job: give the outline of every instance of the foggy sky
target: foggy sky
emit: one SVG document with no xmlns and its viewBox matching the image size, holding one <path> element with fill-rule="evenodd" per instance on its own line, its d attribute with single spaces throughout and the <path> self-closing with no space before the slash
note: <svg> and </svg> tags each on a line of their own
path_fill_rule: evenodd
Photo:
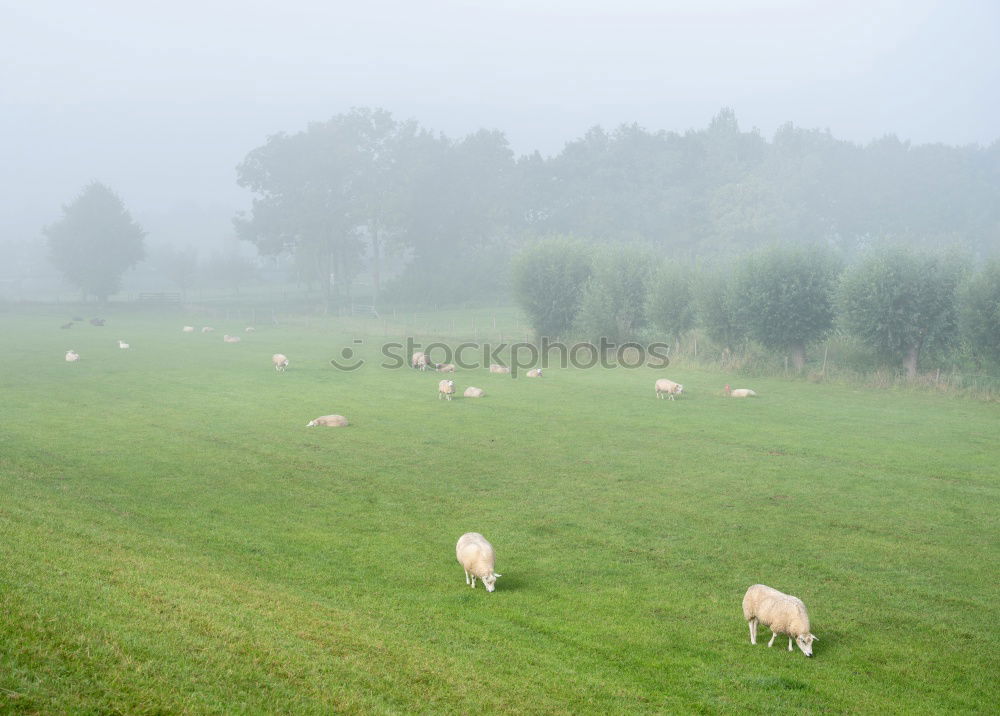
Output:
<svg viewBox="0 0 1000 716">
<path fill-rule="evenodd" d="M 356 106 L 379 107 L 455 138 L 483 127 L 503 130 L 516 153 L 553 154 L 593 126 L 637 122 L 650 131 L 701 128 L 724 106 L 733 107 L 743 129 L 758 128 L 768 139 L 782 123 L 830 130 L 835 137 L 865 143 L 890 132 L 915 143 L 990 144 L 1000 136 L 1000 63 L 995 47 L 1000 35 L 1000 4 L 994 0 L 794 2 L 627 0 L 508 0 L 504 2 L 376 0 L 366 2 L 174 0 L 157 6 L 131 1 L 0 0 L 0 239 L 34 237 L 93 178 L 110 185 L 134 213 L 165 211 L 181 203 L 241 208 L 249 199 L 235 184 L 235 166 L 271 133 L 296 131 Z"/>
</svg>

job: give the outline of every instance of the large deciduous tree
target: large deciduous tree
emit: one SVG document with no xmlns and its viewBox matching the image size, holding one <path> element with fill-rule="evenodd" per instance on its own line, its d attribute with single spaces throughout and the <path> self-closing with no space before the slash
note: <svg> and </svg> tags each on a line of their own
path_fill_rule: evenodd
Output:
<svg viewBox="0 0 1000 716">
<path fill-rule="evenodd" d="M 961 333 L 977 358 L 984 358 L 1000 366 L 1000 259 L 994 259 L 961 287 L 959 303 L 959 320 Z"/>
<path fill-rule="evenodd" d="M 122 275 L 145 256 L 144 231 L 131 217 L 120 197 L 104 184 L 94 181 L 86 186 L 73 202 L 63 207 L 63 218 L 43 229 L 48 241 L 50 260 L 63 274 L 67 281 L 82 291 L 85 297 L 94 296 L 103 301 L 120 290 Z"/>
<path fill-rule="evenodd" d="M 901 362 L 909 378 L 917 375 L 921 352 L 931 344 L 945 342 L 954 337 L 957 323 L 956 290 L 962 275 L 962 265 L 956 261 L 937 254 L 925 253 L 894 247 L 870 253 L 843 275 L 839 290 L 839 299 L 844 326 L 886 359 Z"/>
<path fill-rule="evenodd" d="M 807 346 L 828 334 L 834 323 L 834 295 L 841 264 L 833 254 L 818 245 L 776 245 L 758 250 L 743 259 L 735 277 L 737 295 L 750 336 L 767 347 L 788 352 L 797 371 L 804 369 Z"/>
<path fill-rule="evenodd" d="M 522 250 L 513 260 L 511 268 L 511 281 L 515 300 L 528 317 L 538 337 L 564 337 L 571 329 L 577 316 L 584 288 L 591 272 L 591 257 L 586 247 L 577 241 L 563 237 L 553 237 L 536 243 Z"/>
<path fill-rule="evenodd" d="M 583 291 L 576 325 L 593 341 L 604 338 L 613 344 L 636 339 L 640 330 L 646 326 L 646 309 L 652 265 L 652 259 L 648 252 L 639 248 L 626 246 L 602 252 L 595 258 L 592 274 Z"/>
<path fill-rule="evenodd" d="M 650 280 L 651 284 L 648 311 L 649 318 L 654 325 L 678 343 L 683 335 L 693 328 L 695 323 L 695 311 L 692 290 L 691 268 L 682 264 L 671 261 L 660 267 Z"/>
</svg>

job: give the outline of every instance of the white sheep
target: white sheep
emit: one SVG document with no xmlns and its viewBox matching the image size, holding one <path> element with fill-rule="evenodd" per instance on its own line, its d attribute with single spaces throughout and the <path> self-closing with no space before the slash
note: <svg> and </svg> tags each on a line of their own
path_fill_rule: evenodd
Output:
<svg viewBox="0 0 1000 716">
<path fill-rule="evenodd" d="M 249 333 L 254 332 L 255 332 L 256 328 L 252 326 L 248 326 L 245 328 L 245 332 Z"/>
<path fill-rule="evenodd" d="M 683 390 L 683 385 L 667 379 L 659 379 L 655 381 L 655 391 L 656 397 L 662 399 L 665 393 L 669 398 L 670 400 L 674 400 L 676 395 L 680 395 Z"/>
<path fill-rule="evenodd" d="M 411 360 L 411 367 L 422 371 L 426 371 L 429 365 L 429 360 L 426 354 L 420 351 L 413 353 Z"/>
<path fill-rule="evenodd" d="M 130 344 L 126 343 L 120 339 L 118 341 L 118 345 L 120 349 L 126 350 L 130 348 Z"/>
<path fill-rule="evenodd" d="M 725 387 L 725 396 L 737 398 L 755 397 L 757 396 L 756 392 L 751 389 L 731 389 L 728 383 Z"/>
<path fill-rule="evenodd" d="M 185 326 L 182 328 L 182 332 L 188 333 L 192 333 L 195 332 L 195 328 L 192 326 Z"/>
<path fill-rule="evenodd" d="M 75 362 L 80 359 L 80 355 L 75 352 L 75 351 L 71 349 L 66 352 L 65 359 L 68 362 Z"/>
<path fill-rule="evenodd" d="M 455 392 L 454 381 L 452 380 L 441 380 L 439 383 L 439 400 L 443 397 L 450 401 Z"/>
<path fill-rule="evenodd" d="M 510 370 L 508 367 L 497 364 L 491 364 L 489 368 L 491 373 L 500 374 L 509 374 Z"/>
<path fill-rule="evenodd" d="M 484 397 L 485 393 L 483 389 L 476 387 L 469 386 L 464 392 L 464 397 L 469 398 L 479 398 Z"/>
<path fill-rule="evenodd" d="M 215 328 L 208 326 L 204 326 L 201 330 L 202 333 L 206 333 L 213 332 Z"/>
<path fill-rule="evenodd" d="M 349 424 L 348 420 L 343 416 L 339 415 L 324 415 L 326 416 L 321 416 L 311 421 L 307 424 L 307 427 L 319 426 L 340 427 L 348 426 Z"/>
<path fill-rule="evenodd" d="M 279 372 L 284 372 L 287 368 L 289 364 L 288 358 L 284 355 L 279 353 L 272 356 L 272 362 L 276 371 Z"/>
<path fill-rule="evenodd" d="M 227 334 L 223 337 L 224 342 L 229 343 L 237 343 L 241 341 L 241 338 L 237 336 L 231 336 Z"/>
<path fill-rule="evenodd" d="M 747 590 L 742 603 L 744 616 L 749 624 L 751 644 L 756 644 L 757 628 L 758 622 L 772 629 L 772 637 L 768 644 L 770 648 L 778 634 L 786 634 L 789 638 L 788 650 L 793 651 L 793 638 L 807 658 L 812 656 L 812 643 L 819 638 L 811 634 L 808 614 L 804 603 L 799 599 L 762 584 L 755 584 Z"/>
<path fill-rule="evenodd" d="M 439 372 L 454 373 L 456 370 L 456 365 L 449 363 L 444 364 L 438 364 L 436 367 Z"/>
<path fill-rule="evenodd" d="M 494 592 L 496 579 L 503 576 L 494 572 L 495 562 L 495 553 L 491 544 L 480 533 L 470 532 L 462 535 L 456 545 L 456 555 L 458 562 L 462 565 L 465 572 L 466 583 L 475 589 L 475 582 L 477 577 L 481 580 L 488 592 Z"/>
<path fill-rule="evenodd" d="M 529 370 L 526 374 L 527 377 L 542 377 L 542 369 L 537 368 Z"/>
</svg>

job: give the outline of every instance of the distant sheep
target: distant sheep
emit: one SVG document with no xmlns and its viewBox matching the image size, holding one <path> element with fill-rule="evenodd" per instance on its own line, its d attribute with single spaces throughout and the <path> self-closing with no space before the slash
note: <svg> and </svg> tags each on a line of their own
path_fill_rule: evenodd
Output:
<svg viewBox="0 0 1000 716">
<path fill-rule="evenodd" d="M 455 392 L 454 381 L 452 380 L 441 380 L 439 383 L 439 400 L 443 397 L 450 401 Z"/>
<path fill-rule="evenodd" d="M 206 333 L 213 332 L 215 328 L 208 326 L 204 326 L 201 330 L 202 333 Z"/>
<path fill-rule="evenodd" d="M 60 326 L 61 329 L 70 329 L 73 327 L 74 323 L 72 321 L 67 323 Z"/>
<path fill-rule="evenodd" d="M 458 561 L 463 567 L 467 584 L 474 588 L 476 579 L 480 579 L 488 592 L 494 592 L 496 579 L 503 576 L 494 572 L 495 564 L 495 553 L 491 544 L 480 533 L 470 532 L 462 535 L 456 545 L 456 556 Z"/>
<path fill-rule="evenodd" d="M 241 341 L 241 338 L 237 336 L 231 336 L 227 334 L 223 336 L 224 342 L 229 343 L 237 343 Z"/>
<path fill-rule="evenodd" d="M 284 372 L 287 368 L 289 364 L 288 358 L 284 355 L 279 353 L 272 356 L 272 363 L 274 367 L 277 372 Z"/>
<path fill-rule="evenodd" d="M 751 389 L 731 389 L 728 383 L 725 387 L 725 392 L 726 396 L 736 398 L 756 397 L 757 396 L 756 392 Z"/>
<path fill-rule="evenodd" d="M 464 392 L 464 397 L 469 398 L 480 398 L 485 396 L 485 391 L 481 388 L 469 386 Z"/>
<path fill-rule="evenodd" d="M 818 638 L 811 634 L 808 614 L 804 603 L 799 599 L 762 584 L 755 584 L 747 590 L 742 603 L 744 616 L 749 625 L 751 644 L 756 644 L 757 628 L 758 622 L 772 629 L 772 637 L 767 646 L 771 647 L 778 633 L 788 635 L 789 639 L 788 651 L 793 651 L 793 638 L 807 658 L 812 656 L 812 642 Z"/>
<path fill-rule="evenodd" d="M 449 363 L 444 364 L 438 364 L 436 367 L 439 372 L 454 373 L 456 369 L 456 365 Z"/>
<path fill-rule="evenodd" d="M 339 415 L 327 415 L 316 418 L 307 424 L 307 427 L 319 426 L 340 427 L 348 426 L 349 424 L 348 420 L 343 416 Z"/>
<path fill-rule="evenodd" d="M 542 377 L 542 369 L 537 368 L 529 370 L 526 374 L 526 377 Z"/>
<path fill-rule="evenodd" d="M 491 364 L 489 368 L 491 373 L 500 374 L 509 374 L 510 370 L 508 367 L 497 364 Z"/>
<path fill-rule="evenodd" d="M 80 355 L 75 352 L 75 351 L 71 349 L 66 352 L 65 359 L 68 362 L 75 362 L 80 359 Z"/>
<path fill-rule="evenodd" d="M 656 397 L 662 399 L 665 394 L 670 400 L 674 400 L 676 395 L 680 395 L 683 390 L 683 385 L 667 379 L 658 379 L 655 383 L 655 391 Z"/>
<path fill-rule="evenodd" d="M 191 333 L 195 332 L 195 328 L 192 326 L 183 326 L 182 331 L 186 333 Z"/>
<path fill-rule="evenodd" d="M 252 326 L 248 326 L 245 328 L 245 332 L 249 333 L 254 332 L 255 332 L 256 328 Z"/>
<path fill-rule="evenodd" d="M 131 345 L 119 339 L 118 341 L 118 345 L 120 349 L 125 350 L 129 349 Z"/>
<path fill-rule="evenodd" d="M 414 352 L 411 358 L 411 367 L 425 372 L 429 366 L 429 360 L 426 354 L 422 352 Z"/>
</svg>

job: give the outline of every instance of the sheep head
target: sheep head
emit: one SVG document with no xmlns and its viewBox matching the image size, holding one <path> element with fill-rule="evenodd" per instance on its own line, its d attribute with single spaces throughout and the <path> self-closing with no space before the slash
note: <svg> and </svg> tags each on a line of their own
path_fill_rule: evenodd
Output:
<svg viewBox="0 0 1000 716">
<path fill-rule="evenodd" d="M 819 638 L 810 633 L 808 634 L 797 636 L 795 640 L 801 651 L 808 657 L 812 657 L 812 643 Z"/>
<path fill-rule="evenodd" d="M 496 579 L 503 575 L 492 572 L 490 574 L 480 579 L 488 592 L 494 592 L 496 584 Z"/>
</svg>

